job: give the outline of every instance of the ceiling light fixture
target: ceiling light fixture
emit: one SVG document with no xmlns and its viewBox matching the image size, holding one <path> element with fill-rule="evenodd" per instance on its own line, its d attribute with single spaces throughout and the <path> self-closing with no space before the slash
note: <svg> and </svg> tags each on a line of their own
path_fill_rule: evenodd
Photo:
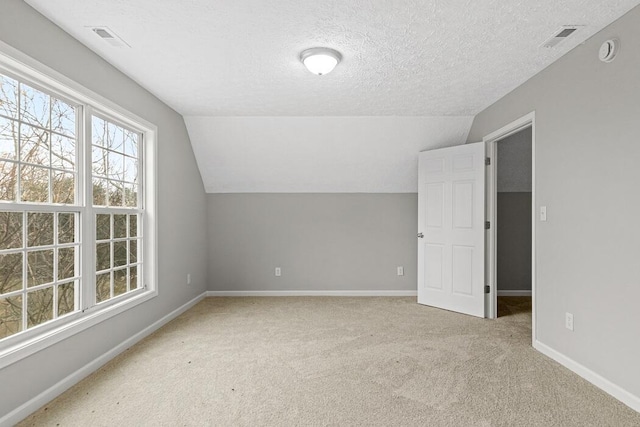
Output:
<svg viewBox="0 0 640 427">
<path fill-rule="evenodd" d="M 342 55 L 337 51 L 333 49 L 321 47 L 315 47 L 303 51 L 300 56 L 301 61 L 309 71 L 317 75 L 322 75 L 327 74 L 333 70 L 342 58 Z"/>
</svg>

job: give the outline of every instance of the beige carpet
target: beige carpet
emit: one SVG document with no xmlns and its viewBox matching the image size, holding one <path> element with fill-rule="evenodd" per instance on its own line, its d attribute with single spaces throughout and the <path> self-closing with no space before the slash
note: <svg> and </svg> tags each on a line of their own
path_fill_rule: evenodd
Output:
<svg viewBox="0 0 640 427">
<path fill-rule="evenodd" d="M 507 298 L 501 300 L 501 319 L 484 320 L 417 305 L 414 298 L 358 298 L 290 297 L 282 298 L 209 298 L 117 358 L 24 421 L 22 425 L 81 426 L 299 426 L 342 425 L 423 426 L 640 426 L 640 415 L 530 347 L 531 323 L 527 300 Z"/>
</svg>

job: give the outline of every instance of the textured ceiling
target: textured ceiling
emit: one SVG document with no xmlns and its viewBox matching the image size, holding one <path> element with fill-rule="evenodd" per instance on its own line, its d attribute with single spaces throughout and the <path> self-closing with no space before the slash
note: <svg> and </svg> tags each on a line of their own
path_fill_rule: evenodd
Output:
<svg viewBox="0 0 640 427">
<path fill-rule="evenodd" d="M 401 0 L 387 1 L 357 0 L 247 0 L 243 1 L 179 0 L 26 0 L 30 5 L 162 99 L 183 115 L 208 116 L 364 116 L 387 115 L 427 116 L 476 114 L 637 4 L 639 0 Z M 312 46 L 328 46 L 340 51 L 345 58 L 332 74 L 318 77 L 305 70 L 297 58 L 301 51 Z M 548 50 L 538 47 L 561 26 L 568 24 L 587 25 L 558 48 Z M 108 26 L 130 45 L 130 49 L 113 48 L 93 34 L 86 26 Z"/>
<path fill-rule="evenodd" d="M 636 5 L 640 0 L 390 0 L 268 0 L 25 0 L 43 14 L 183 115 L 207 192 L 416 192 L 418 151 L 464 143 L 475 115 Z M 333 73 L 320 77 L 310 74 L 298 60 L 301 50 L 316 46 L 336 48 L 344 57 Z M 538 47 L 563 25 L 584 25 L 573 36 L 552 50 Z M 88 30 L 89 26 L 107 26 L 132 47 L 115 49 Z"/>
</svg>

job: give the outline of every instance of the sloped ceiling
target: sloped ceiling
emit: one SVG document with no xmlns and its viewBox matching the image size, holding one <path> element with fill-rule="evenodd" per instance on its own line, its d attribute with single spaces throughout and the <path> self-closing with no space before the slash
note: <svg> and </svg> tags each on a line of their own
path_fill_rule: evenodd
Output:
<svg viewBox="0 0 640 427">
<path fill-rule="evenodd" d="M 221 1 L 199 0 L 26 0 L 37 10 L 184 115 L 203 178 L 209 191 L 335 191 L 388 191 L 389 187 L 413 191 L 401 169 L 415 168 L 416 149 L 463 143 L 470 126 L 469 119 L 639 3 L 635 0 L 541 0 L 537 1 L 397 0 L 388 2 L 325 0 Z M 256 167 L 239 175 L 245 164 L 259 165 L 264 159 L 264 146 L 271 147 L 271 157 L 293 163 L 288 157 L 302 140 L 309 156 L 332 147 L 357 147 L 361 149 L 324 156 L 324 162 L 334 164 L 359 164 L 369 158 L 359 150 L 415 150 L 370 161 L 367 176 L 356 176 L 352 167 L 338 173 L 313 157 L 304 164 L 318 175 L 312 180 L 301 180 L 294 165 L 267 170 Z M 305 70 L 298 58 L 301 51 L 312 46 L 327 46 L 339 50 L 345 58 L 333 73 L 318 78 Z M 356 132 L 364 122 L 373 125 L 375 116 L 410 116 L 414 132 L 408 139 L 421 138 L 421 144 L 399 144 L 392 134 L 407 135 L 405 120 L 387 117 L 376 143 L 369 131 Z M 539 48 L 542 43 L 563 25 L 584 24 L 572 37 L 554 49 Z M 113 48 L 90 31 L 88 26 L 108 26 L 132 47 Z M 314 130 L 314 138 L 306 137 L 281 126 L 294 126 L 299 122 Z M 390 167 L 399 169 L 381 181 L 379 174 Z M 240 124 L 248 129 L 244 135 L 235 127 Z M 346 118 L 331 120 L 325 116 L 342 116 Z M 260 133 L 255 130 L 265 127 L 271 131 Z M 377 185 L 354 184 L 363 180 Z"/>
<path fill-rule="evenodd" d="M 465 141 L 472 122 L 472 117 L 284 117 L 185 117 L 192 141 L 207 141 L 207 144 L 193 144 L 206 190 L 213 193 L 224 192 L 417 192 L 417 153 L 426 149 L 455 145 Z"/>
</svg>

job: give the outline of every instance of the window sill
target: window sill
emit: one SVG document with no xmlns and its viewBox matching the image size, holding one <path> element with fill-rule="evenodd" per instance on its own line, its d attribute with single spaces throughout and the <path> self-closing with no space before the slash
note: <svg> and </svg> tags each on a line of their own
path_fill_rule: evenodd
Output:
<svg viewBox="0 0 640 427">
<path fill-rule="evenodd" d="M 16 344 L 0 351 L 0 370 L 27 357 L 51 346 L 119 314 L 151 299 L 158 295 L 157 290 L 147 290 L 139 294 L 112 305 L 102 308 L 96 307 L 86 312 L 79 318 L 74 319 L 64 323 L 54 329 L 44 332 L 39 335 Z"/>
</svg>

